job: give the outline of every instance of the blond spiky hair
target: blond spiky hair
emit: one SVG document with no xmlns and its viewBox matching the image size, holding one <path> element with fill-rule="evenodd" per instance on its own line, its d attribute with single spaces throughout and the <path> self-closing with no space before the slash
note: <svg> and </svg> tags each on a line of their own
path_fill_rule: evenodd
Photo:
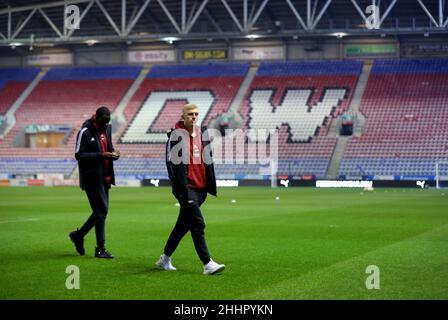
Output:
<svg viewBox="0 0 448 320">
<path fill-rule="evenodd" d="M 198 108 L 195 104 L 189 103 L 187 104 L 185 104 L 182 109 L 182 113 L 185 114 L 194 109 L 198 109 Z"/>
</svg>

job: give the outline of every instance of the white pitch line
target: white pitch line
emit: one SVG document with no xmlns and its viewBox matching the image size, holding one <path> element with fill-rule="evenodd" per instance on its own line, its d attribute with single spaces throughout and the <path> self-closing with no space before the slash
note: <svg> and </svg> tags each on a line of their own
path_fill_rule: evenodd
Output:
<svg viewBox="0 0 448 320">
<path fill-rule="evenodd" d="M 26 219 L 19 219 L 9 220 L 5 220 L 1 221 L 0 219 L 0 224 L 5 223 L 11 223 L 20 222 L 37 221 L 41 219 L 33 218 L 28 218 Z"/>
</svg>

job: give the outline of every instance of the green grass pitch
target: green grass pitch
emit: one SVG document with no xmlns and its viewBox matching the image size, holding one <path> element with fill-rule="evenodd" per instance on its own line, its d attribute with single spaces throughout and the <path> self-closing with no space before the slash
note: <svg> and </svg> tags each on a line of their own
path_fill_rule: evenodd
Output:
<svg viewBox="0 0 448 320">
<path fill-rule="evenodd" d="M 76 187 L 47 188 L 41 187 L 15 188 L 1 187 L 0 195 L 0 299 L 152 299 L 156 300 L 227 299 L 448 299 L 448 191 L 425 189 L 378 189 L 374 191 L 302 188 L 279 188 L 275 189 L 256 187 L 220 188 L 218 198 L 209 197 L 202 209 L 207 224 L 206 236 L 211 254 L 216 261 L 227 265 L 224 273 L 214 276 L 202 276 L 202 266 L 194 250 L 190 234 L 186 235 L 173 256 L 173 263 L 179 270 L 172 272 L 156 270 L 154 265 L 177 218 L 178 210 L 169 188 L 112 188 L 110 196 L 110 208 L 107 220 L 107 248 L 117 257 L 111 261 L 93 258 L 95 242 L 94 229 L 86 238 L 86 256 L 77 255 L 67 234 L 83 223 L 90 212 L 86 195 Z M 77 265 L 80 271 L 80 289 L 68 290 L 65 285 L 68 275 L 65 271 L 68 265 Z M 366 289 L 366 280 L 369 276 L 365 269 L 372 264 L 379 268 L 380 289 Z"/>
</svg>

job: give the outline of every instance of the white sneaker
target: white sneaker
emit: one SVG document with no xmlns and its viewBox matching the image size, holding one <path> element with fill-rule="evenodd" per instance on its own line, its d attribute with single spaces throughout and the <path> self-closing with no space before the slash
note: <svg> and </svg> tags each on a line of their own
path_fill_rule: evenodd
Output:
<svg viewBox="0 0 448 320">
<path fill-rule="evenodd" d="M 212 275 L 221 272 L 225 269 L 225 265 L 223 264 L 219 264 L 215 262 L 211 259 L 205 266 L 204 264 L 204 270 L 203 274 L 208 275 Z"/>
<path fill-rule="evenodd" d="M 160 257 L 160 259 L 156 262 L 156 266 L 160 269 L 168 270 L 169 271 L 173 271 L 177 269 L 172 265 L 171 260 L 172 259 L 164 254 L 163 253 Z"/>
</svg>

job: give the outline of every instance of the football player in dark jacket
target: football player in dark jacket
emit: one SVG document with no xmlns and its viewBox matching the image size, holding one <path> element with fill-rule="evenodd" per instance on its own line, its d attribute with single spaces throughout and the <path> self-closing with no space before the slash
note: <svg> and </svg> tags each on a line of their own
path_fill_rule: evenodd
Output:
<svg viewBox="0 0 448 320">
<path fill-rule="evenodd" d="M 181 240 L 188 231 L 191 233 L 196 251 L 203 264 L 203 273 L 209 275 L 215 274 L 224 270 L 225 266 L 217 263 L 211 259 L 205 240 L 205 223 L 200 208 L 209 193 L 216 196 L 216 182 L 213 164 L 211 157 L 206 162 L 203 155 L 207 141 L 203 141 L 200 128 L 196 124 L 199 114 L 197 106 L 193 104 L 186 104 L 182 110 L 182 120 L 176 124 L 176 130 L 170 133 L 167 145 L 167 164 L 168 174 L 171 181 L 173 193 L 180 205 L 180 212 L 176 223 L 168 239 L 162 255 L 156 263 L 157 268 L 168 270 L 176 270 L 171 261 L 171 257 Z M 178 157 L 179 143 L 185 146 L 182 150 L 183 154 Z M 176 138 L 182 137 L 181 142 Z"/>
<path fill-rule="evenodd" d="M 115 184 L 115 178 L 113 166 L 113 161 L 119 159 L 121 153 L 115 150 L 112 143 L 112 138 L 110 120 L 110 110 L 106 107 L 102 106 L 96 110 L 96 113 L 89 119 L 85 121 L 77 136 L 75 156 L 78 162 L 80 187 L 85 191 L 91 207 L 92 213 L 82 227 L 70 233 L 69 237 L 75 245 L 77 252 L 81 255 L 85 255 L 84 242 L 84 236 L 95 226 L 97 246 L 95 250 L 95 257 L 100 258 L 113 258 L 112 254 L 105 249 L 105 224 L 109 203 L 109 190 L 112 184 Z"/>
</svg>

